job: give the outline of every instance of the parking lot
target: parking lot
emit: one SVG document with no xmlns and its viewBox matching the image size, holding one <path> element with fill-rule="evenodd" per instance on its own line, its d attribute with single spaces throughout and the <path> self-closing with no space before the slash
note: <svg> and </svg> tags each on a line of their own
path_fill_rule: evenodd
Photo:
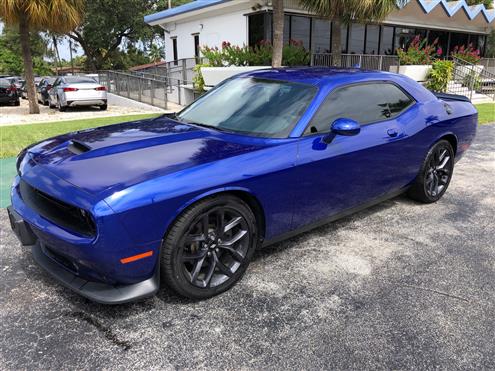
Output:
<svg viewBox="0 0 495 371">
<path fill-rule="evenodd" d="M 48 106 L 40 105 L 40 115 L 29 115 L 29 106 L 27 100 L 21 99 L 21 106 L 8 106 L 6 105 L 0 106 L 0 126 L 5 125 L 19 125 L 33 123 L 37 123 L 94 118 L 114 116 L 161 112 L 165 112 L 162 109 L 138 102 L 112 94 L 108 94 L 108 108 L 105 112 L 95 106 L 91 107 L 82 107 L 70 108 L 65 112 L 60 112 L 56 109 L 50 109 Z M 172 105 L 171 109 L 176 108 Z"/>
<path fill-rule="evenodd" d="M 440 202 L 430 205 L 417 204 L 401 196 L 359 213 L 258 252 L 243 280 L 229 292 L 209 300 L 194 302 L 179 298 L 165 289 L 157 296 L 139 303 L 111 307 L 94 304 L 61 287 L 35 264 L 29 251 L 19 246 L 9 228 L 5 210 L 0 211 L 1 260 L 0 273 L 1 296 L 0 363 L 2 369 L 160 369 L 183 368 L 256 369 L 359 369 L 367 368 L 406 369 L 495 369 L 495 124 L 479 126 L 477 138 L 465 157 L 457 165 L 450 188 Z"/>
</svg>

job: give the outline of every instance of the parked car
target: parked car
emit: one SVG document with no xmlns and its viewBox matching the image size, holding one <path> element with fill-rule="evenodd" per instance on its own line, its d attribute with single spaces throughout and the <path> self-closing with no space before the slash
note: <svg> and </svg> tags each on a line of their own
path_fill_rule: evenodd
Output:
<svg viewBox="0 0 495 371">
<path fill-rule="evenodd" d="M 53 85 L 57 78 L 55 77 L 43 77 L 40 81 L 36 88 L 37 94 L 38 102 L 44 104 L 42 105 L 48 106 L 49 104 L 49 93 L 52 88 Z"/>
<path fill-rule="evenodd" d="M 16 87 L 10 80 L 6 79 L 0 79 L 0 104 L 6 103 L 18 106 L 20 105 L 20 102 L 17 89 Z"/>
<path fill-rule="evenodd" d="M 11 84 L 15 85 L 16 87 L 16 89 L 20 89 L 20 88 L 22 84 L 23 78 L 19 76 L 10 76 L 6 79 L 9 80 Z"/>
<path fill-rule="evenodd" d="M 97 302 L 115 304 L 139 299 L 156 293 L 161 282 L 182 295 L 196 299 L 207 298 L 231 288 L 245 272 L 256 248 L 268 245 L 403 193 L 420 202 L 429 203 L 438 201 L 446 191 L 452 178 L 454 163 L 462 157 L 475 137 L 478 113 L 466 97 L 451 95 L 435 95 L 413 80 L 401 75 L 353 69 L 270 69 L 242 74 L 223 82 L 177 114 L 81 131 L 45 140 L 27 148 L 19 154 L 9 213 L 13 228 L 23 245 L 31 245 L 35 260 L 64 285 Z"/>
<path fill-rule="evenodd" d="M 105 87 L 97 83 L 93 78 L 76 76 L 65 76 L 57 79 L 54 83 L 49 95 L 49 104 L 51 108 L 57 107 L 61 111 L 65 111 L 67 107 L 84 106 L 98 106 L 102 110 L 107 110 L 107 92 Z"/>
<path fill-rule="evenodd" d="M 26 80 L 21 80 L 21 86 L 19 90 L 20 92 L 20 97 L 23 99 L 27 99 L 28 97 L 27 87 Z M 41 77 L 35 77 L 34 80 L 35 89 L 37 89 L 39 84 L 42 79 Z"/>
</svg>

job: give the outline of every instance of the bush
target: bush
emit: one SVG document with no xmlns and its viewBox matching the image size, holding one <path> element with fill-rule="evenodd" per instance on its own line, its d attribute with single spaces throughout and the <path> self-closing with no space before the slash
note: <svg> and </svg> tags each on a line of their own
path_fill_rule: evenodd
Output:
<svg viewBox="0 0 495 371">
<path fill-rule="evenodd" d="M 301 66 L 308 65 L 310 61 L 310 56 L 308 52 L 304 49 L 303 43 L 295 40 L 290 40 L 289 45 L 284 46 L 283 51 L 282 64 L 286 66 Z"/>
<path fill-rule="evenodd" d="M 432 68 L 429 73 L 427 79 L 427 88 L 433 91 L 440 92 L 446 92 L 448 83 L 452 78 L 453 73 L 454 69 L 454 63 L 451 61 L 442 60 L 438 60 L 433 63 Z"/>
<path fill-rule="evenodd" d="M 204 87 L 205 85 L 202 73 L 201 72 L 201 68 L 203 67 L 207 67 L 210 65 L 206 64 L 198 64 L 194 66 L 193 70 L 194 74 L 193 79 L 193 87 L 196 91 L 200 93 L 204 91 Z"/>
<path fill-rule="evenodd" d="M 273 48 L 270 42 L 264 40 L 254 47 L 244 46 L 232 46 L 229 42 L 223 41 L 221 49 L 217 47 L 213 48 L 207 47 L 203 47 L 201 51 L 203 55 L 208 61 L 208 65 L 212 67 L 231 66 L 252 66 L 271 65 Z M 290 43 L 283 48 L 283 64 L 287 66 L 295 66 L 308 65 L 310 60 L 309 52 L 305 50 L 302 42 L 291 40 Z"/>
<path fill-rule="evenodd" d="M 480 74 L 475 71 L 470 71 L 463 79 L 462 85 L 469 88 L 471 90 L 477 91 L 481 90 L 482 82 L 479 75 Z"/>
<path fill-rule="evenodd" d="M 474 49 L 472 44 L 470 44 L 466 47 L 463 46 L 465 45 L 459 46 L 455 46 L 453 52 L 450 54 L 454 57 L 460 59 L 464 61 L 472 64 L 476 64 L 481 58 L 479 49 Z"/>
<path fill-rule="evenodd" d="M 417 35 L 410 44 L 406 50 L 399 48 L 397 50 L 398 57 L 401 65 L 430 65 L 437 57 L 441 56 L 443 52 L 441 48 L 435 48 L 438 42 L 437 38 L 431 45 L 427 44 L 427 39 L 421 40 L 421 36 Z"/>
</svg>

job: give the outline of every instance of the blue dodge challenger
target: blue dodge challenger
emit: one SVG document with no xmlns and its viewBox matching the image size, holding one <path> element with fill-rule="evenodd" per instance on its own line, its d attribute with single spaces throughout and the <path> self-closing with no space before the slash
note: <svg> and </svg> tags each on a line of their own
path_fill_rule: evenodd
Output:
<svg viewBox="0 0 495 371">
<path fill-rule="evenodd" d="M 80 294 L 97 302 L 115 304 L 136 300 L 155 294 L 162 283 L 179 294 L 196 299 L 208 298 L 232 287 L 244 274 L 256 248 L 279 241 L 405 192 L 418 202 L 429 203 L 439 200 L 448 188 L 456 160 L 460 159 L 475 137 L 478 113 L 466 97 L 433 93 L 403 75 L 353 69 L 303 68 L 298 69 L 268 69 L 239 75 L 222 83 L 177 114 L 75 132 L 45 140 L 23 150 L 18 156 L 16 177 L 11 192 L 12 205 L 8 209 L 11 226 L 23 245 L 31 246 L 35 261 L 63 284 Z"/>
</svg>

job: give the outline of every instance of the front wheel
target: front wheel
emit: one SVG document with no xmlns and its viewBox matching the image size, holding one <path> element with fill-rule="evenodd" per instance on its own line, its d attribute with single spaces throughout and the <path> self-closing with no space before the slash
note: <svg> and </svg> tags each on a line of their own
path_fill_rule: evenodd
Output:
<svg viewBox="0 0 495 371">
<path fill-rule="evenodd" d="M 206 299 L 229 289 L 241 278 L 248 266 L 256 246 L 258 232 L 255 217 L 249 207 L 241 200 L 232 196 L 215 196 L 204 200 L 192 206 L 182 213 L 174 223 L 163 242 L 161 262 L 161 270 L 162 278 L 166 285 L 181 295 L 195 299 Z"/>
<path fill-rule="evenodd" d="M 414 183 L 408 191 L 408 197 L 424 203 L 430 203 L 438 201 L 446 191 L 450 183 L 454 168 L 454 152 L 450 143 L 445 140 L 439 140 L 429 151 L 423 163 L 419 173 Z"/>
</svg>

